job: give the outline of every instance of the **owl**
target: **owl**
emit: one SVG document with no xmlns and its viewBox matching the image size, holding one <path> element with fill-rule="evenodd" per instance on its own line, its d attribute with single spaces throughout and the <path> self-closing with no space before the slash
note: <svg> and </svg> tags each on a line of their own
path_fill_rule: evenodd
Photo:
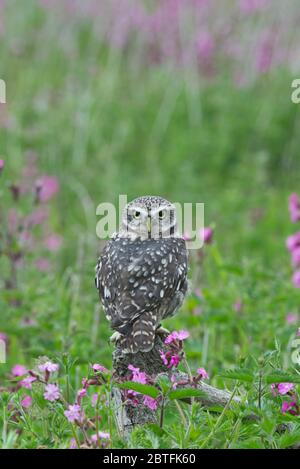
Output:
<svg viewBox="0 0 300 469">
<path fill-rule="evenodd" d="M 97 263 L 95 281 L 106 316 L 115 332 L 114 338 L 124 353 L 149 352 L 153 347 L 156 333 L 160 330 L 161 322 L 164 318 L 172 316 L 182 304 L 187 291 L 187 251 L 184 239 L 178 235 L 175 208 L 169 201 L 157 196 L 142 196 L 127 204 L 122 214 L 122 221 L 120 230 L 108 241 Z"/>
</svg>

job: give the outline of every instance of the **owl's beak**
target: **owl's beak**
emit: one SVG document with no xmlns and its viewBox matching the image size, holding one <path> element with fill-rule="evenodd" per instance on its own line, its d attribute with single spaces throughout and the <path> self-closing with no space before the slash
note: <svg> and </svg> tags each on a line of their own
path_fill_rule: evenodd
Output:
<svg viewBox="0 0 300 469">
<path fill-rule="evenodd" d="M 147 229 L 149 234 L 151 234 L 151 217 L 148 217 L 147 220 Z"/>
</svg>

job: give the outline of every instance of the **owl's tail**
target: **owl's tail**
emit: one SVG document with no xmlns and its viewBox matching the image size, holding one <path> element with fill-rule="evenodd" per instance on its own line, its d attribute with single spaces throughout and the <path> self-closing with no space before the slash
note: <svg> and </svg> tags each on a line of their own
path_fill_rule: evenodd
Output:
<svg viewBox="0 0 300 469">
<path fill-rule="evenodd" d="M 149 352 L 153 348 L 155 337 L 156 323 L 157 317 L 155 313 L 145 312 L 133 323 L 132 329 L 127 336 L 123 336 L 120 340 L 120 345 L 125 353 Z"/>
</svg>

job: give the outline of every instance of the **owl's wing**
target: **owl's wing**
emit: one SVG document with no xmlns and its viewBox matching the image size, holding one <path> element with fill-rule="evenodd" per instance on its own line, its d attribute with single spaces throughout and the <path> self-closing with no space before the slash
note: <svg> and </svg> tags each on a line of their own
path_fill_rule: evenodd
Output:
<svg viewBox="0 0 300 469">
<path fill-rule="evenodd" d="M 184 240 L 177 238 L 169 238 L 167 239 L 141 241 L 117 240 L 109 241 L 105 248 L 97 266 L 96 283 L 107 317 L 111 322 L 113 328 L 124 334 L 131 329 L 133 322 L 146 312 L 153 312 L 157 310 L 164 304 L 171 300 L 177 291 L 181 290 L 186 282 L 187 270 L 187 254 Z"/>
</svg>

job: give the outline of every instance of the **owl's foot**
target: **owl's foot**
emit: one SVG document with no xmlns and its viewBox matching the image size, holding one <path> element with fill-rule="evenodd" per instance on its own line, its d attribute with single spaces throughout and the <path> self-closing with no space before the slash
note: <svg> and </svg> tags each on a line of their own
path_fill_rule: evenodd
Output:
<svg viewBox="0 0 300 469">
<path fill-rule="evenodd" d="M 163 341 L 170 333 L 170 331 L 168 329 L 164 328 L 161 326 L 159 326 L 156 330 L 156 335 L 158 335 Z"/>
<path fill-rule="evenodd" d="M 117 344 L 121 338 L 123 336 L 118 332 L 117 331 L 113 333 L 109 340 L 111 344 L 117 345 Z"/>
</svg>

